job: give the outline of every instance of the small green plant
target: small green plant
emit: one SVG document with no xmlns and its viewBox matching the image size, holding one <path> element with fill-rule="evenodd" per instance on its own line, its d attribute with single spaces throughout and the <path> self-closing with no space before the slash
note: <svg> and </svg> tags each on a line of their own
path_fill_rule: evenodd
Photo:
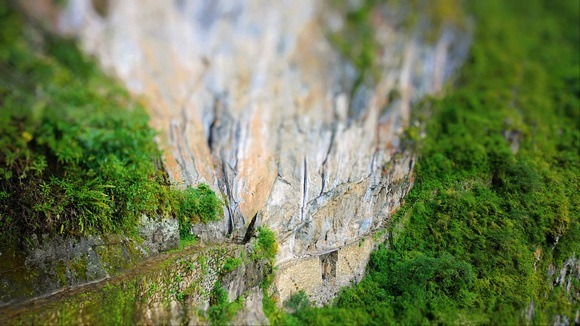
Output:
<svg viewBox="0 0 580 326">
<path fill-rule="evenodd" d="M 193 245 L 197 242 L 197 237 L 189 232 L 181 232 L 181 229 L 180 231 L 180 237 L 179 250 L 182 250 Z M 181 223 L 180 226 L 182 225 Z"/>
<path fill-rule="evenodd" d="M 201 183 L 196 188 L 188 186 L 185 190 L 177 193 L 177 196 L 179 204 L 177 214 L 177 216 L 180 222 L 180 234 L 182 238 L 187 238 L 190 234 L 191 225 L 197 223 L 206 223 L 218 220 L 223 216 L 223 203 L 209 187 L 208 185 Z"/>
<path fill-rule="evenodd" d="M 274 261 L 278 250 L 278 246 L 275 233 L 267 227 L 259 227 L 257 231 L 258 236 L 253 248 L 252 258 L 255 260 L 260 260 L 265 259 L 272 262 Z"/>
<path fill-rule="evenodd" d="M 222 273 L 225 274 L 231 272 L 236 269 L 241 265 L 242 261 L 239 257 L 234 258 L 230 257 L 229 256 L 226 260 L 222 269 Z"/>
<path fill-rule="evenodd" d="M 231 321 L 234 316 L 241 308 L 243 304 L 243 298 L 240 296 L 238 299 L 231 303 L 229 301 L 227 291 L 225 290 L 220 282 L 216 282 L 210 294 L 210 306 L 207 312 L 211 325 L 224 325 Z"/>
<path fill-rule="evenodd" d="M 189 261 L 186 262 L 187 266 L 187 267 L 189 271 L 193 271 L 196 270 L 195 265 L 193 262 Z"/>
<path fill-rule="evenodd" d="M 304 309 L 310 307 L 310 301 L 308 295 L 304 292 L 306 291 L 302 290 L 298 292 L 293 294 L 290 298 L 285 301 L 283 305 L 287 309 L 291 312 L 293 312 Z"/>
<path fill-rule="evenodd" d="M 207 274 L 209 271 L 208 259 L 206 256 L 202 256 L 198 258 L 197 262 L 199 263 L 201 271 L 202 271 L 203 275 L 207 275 Z"/>
<path fill-rule="evenodd" d="M 147 295 L 149 298 L 153 296 L 156 292 L 158 288 L 158 287 L 157 283 L 151 283 L 147 292 Z"/>
</svg>

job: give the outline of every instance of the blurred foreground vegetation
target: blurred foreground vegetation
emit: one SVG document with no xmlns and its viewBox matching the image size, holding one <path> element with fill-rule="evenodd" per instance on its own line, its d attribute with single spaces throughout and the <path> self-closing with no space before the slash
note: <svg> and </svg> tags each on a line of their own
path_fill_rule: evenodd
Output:
<svg viewBox="0 0 580 326">
<path fill-rule="evenodd" d="M 360 284 L 343 290 L 333 305 L 322 308 L 310 308 L 300 294 L 288 302 L 298 311 L 291 315 L 280 316 L 276 322 L 286 324 L 332 325 L 341 324 L 424 324 L 429 323 L 460 324 L 548 324 L 565 315 L 572 324 L 579 308 L 580 284 L 574 276 L 566 275 L 570 287 L 555 281 L 566 261 L 580 256 L 580 126 L 579 1 L 509 0 L 468 1 L 467 8 L 476 18 L 476 33 L 470 56 L 454 88 L 442 99 L 431 99 L 429 112 L 419 112 L 418 119 L 426 123 L 426 139 L 418 140 L 420 159 L 417 166 L 415 185 L 401 210 L 393 217 L 390 240 L 372 254 L 365 278 Z"/>
<path fill-rule="evenodd" d="M 15 12 L 11 6 L 3 2 L 0 6 L 0 240 L 23 240 L 34 234 L 62 234 L 66 236 L 78 236 L 92 233 L 113 232 L 132 233 L 141 215 L 179 218 L 182 236 L 188 236 L 190 223 L 206 222 L 222 218 L 222 202 L 207 185 L 181 190 L 170 183 L 161 163 L 161 155 L 154 140 L 155 132 L 148 126 L 148 118 L 143 107 L 115 82 L 101 73 L 93 62 L 81 54 L 74 43 L 48 34 Z"/>
</svg>

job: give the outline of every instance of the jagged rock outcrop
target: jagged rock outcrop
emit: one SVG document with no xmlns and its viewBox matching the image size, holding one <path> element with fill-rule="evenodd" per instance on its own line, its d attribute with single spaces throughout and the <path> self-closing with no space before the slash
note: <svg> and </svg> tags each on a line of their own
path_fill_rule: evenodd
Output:
<svg viewBox="0 0 580 326">
<path fill-rule="evenodd" d="M 159 142 L 165 151 L 165 165 L 173 180 L 185 184 L 208 183 L 225 196 L 227 203 L 224 222 L 213 225 L 213 235 L 243 237 L 249 225 L 267 225 L 278 234 L 280 252 L 277 259 L 279 264 L 305 257 L 325 254 L 357 241 L 383 225 L 413 184 L 412 173 L 415 160 L 413 153 L 405 147 L 400 135 L 409 122 L 411 105 L 426 94 L 439 92 L 442 85 L 464 58 L 469 40 L 468 34 L 448 27 L 431 44 L 416 36 L 427 31 L 400 31 L 395 13 L 375 12 L 372 20 L 378 44 L 376 78 L 353 90 L 358 72 L 328 40 L 327 33 L 339 31 L 344 23 L 344 13 L 320 0 L 291 1 L 170 1 L 143 0 L 105 1 L 71 0 L 59 10 L 38 3 L 27 10 L 37 16 L 49 17 L 58 32 L 77 36 L 84 50 L 95 56 L 104 69 L 117 77 L 134 93 L 143 96 L 150 108 L 151 122 L 159 132 Z"/>
</svg>

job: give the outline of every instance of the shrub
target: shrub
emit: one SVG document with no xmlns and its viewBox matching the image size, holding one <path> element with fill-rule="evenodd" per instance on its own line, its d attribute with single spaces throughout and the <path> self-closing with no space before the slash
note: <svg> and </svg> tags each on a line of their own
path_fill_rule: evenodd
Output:
<svg viewBox="0 0 580 326">
<path fill-rule="evenodd" d="M 3 2 L 0 6 L 0 220 L 1 239 L 21 239 L 33 233 L 56 233 L 75 236 L 98 232 L 131 232 L 142 214 L 153 216 L 178 217 L 187 231 L 190 223 L 206 222 L 221 218 L 221 202 L 206 184 L 180 191 L 170 183 L 161 163 L 161 154 L 154 141 L 155 133 L 150 127 L 144 108 L 116 83 L 99 72 L 92 61 L 81 54 L 75 44 L 24 25 L 22 18 Z M 44 44 L 43 48 L 35 48 L 25 35 L 25 29 L 41 34 Z"/>
<path fill-rule="evenodd" d="M 228 295 L 227 291 L 223 287 L 220 282 L 216 282 L 210 294 L 210 306 L 207 312 L 209 319 L 211 325 L 226 325 L 236 314 L 243 306 L 243 300 L 241 296 L 233 302 L 229 303 Z"/>
<path fill-rule="evenodd" d="M 308 295 L 303 291 L 305 290 L 302 290 L 296 293 L 295 293 L 288 299 L 284 302 L 284 307 L 292 312 L 293 312 L 310 307 L 310 301 Z"/>
<path fill-rule="evenodd" d="M 242 262 L 241 258 L 237 257 L 238 258 L 234 258 L 228 257 L 230 258 L 227 258 L 222 270 L 222 273 L 226 274 L 235 270 L 240 266 Z"/>
<path fill-rule="evenodd" d="M 255 260 L 259 260 L 266 259 L 271 262 L 274 261 L 278 250 L 278 246 L 275 233 L 267 227 L 259 227 L 257 231 L 258 233 L 257 241 L 254 243 L 252 258 Z"/>
<path fill-rule="evenodd" d="M 188 186 L 184 191 L 177 192 L 178 202 L 178 209 L 177 213 L 180 223 L 180 231 L 182 236 L 188 234 L 192 224 L 199 223 L 206 223 L 218 220 L 222 217 L 223 213 L 222 207 L 223 203 L 209 187 L 208 185 L 202 183 L 196 188 Z"/>
</svg>

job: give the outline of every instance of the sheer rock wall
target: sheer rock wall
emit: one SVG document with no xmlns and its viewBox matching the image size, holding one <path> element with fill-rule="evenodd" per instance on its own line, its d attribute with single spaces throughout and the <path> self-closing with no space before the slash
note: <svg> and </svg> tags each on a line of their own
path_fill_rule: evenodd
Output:
<svg viewBox="0 0 580 326">
<path fill-rule="evenodd" d="M 352 91 L 359 72 L 329 42 L 327 34 L 340 30 L 344 23 L 344 13 L 320 0 L 282 1 L 249 0 L 245 1 L 130 0 L 116 1 L 70 0 L 64 8 L 45 10 L 39 3 L 27 10 L 36 15 L 48 17 L 58 32 L 78 37 L 83 49 L 94 56 L 105 70 L 117 77 L 133 92 L 147 100 L 153 126 L 159 131 L 159 142 L 165 151 L 165 166 L 174 181 L 187 185 L 205 182 L 224 195 L 227 205 L 224 220 L 203 231 L 213 237 L 243 238 L 249 226 L 267 225 L 277 233 L 280 251 L 277 260 L 280 266 L 328 253 L 357 242 L 385 224 L 413 184 L 412 172 L 415 160 L 413 153 L 404 148 L 401 136 L 410 119 L 412 104 L 427 94 L 439 92 L 444 82 L 465 57 L 469 40 L 467 33 L 448 28 L 433 42 L 424 42 L 420 35 L 428 32 L 417 27 L 414 32 L 400 30 L 387 13 L 375 12 L 372 19 L 378 45 L 376 79 Z"/>
</svg>

